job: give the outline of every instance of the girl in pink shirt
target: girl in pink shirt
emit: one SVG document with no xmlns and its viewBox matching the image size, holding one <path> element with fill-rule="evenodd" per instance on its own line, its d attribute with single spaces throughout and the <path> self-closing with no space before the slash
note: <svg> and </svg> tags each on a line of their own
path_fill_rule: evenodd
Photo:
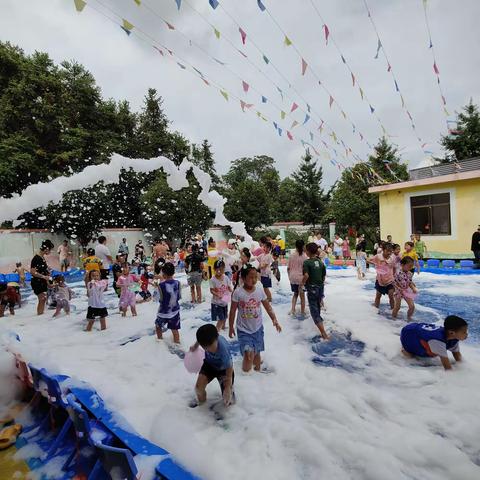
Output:
<svg viewBox="0 0 480 480">
<path fill-rule="evenodd" d="M 390 308 L 394 309 L 394 272 L 395 260 L 392 254 L 392 244 L 385 244 L 381 254 L 380 253 L 367 260 L 368 263 L 375 265 L 377 275 L 375 284 L 376 294 L 374 306 L 378 308 L 380 303 L 380 300 L 383 295 L 387 294 L 389 298 Z"/>
<path fill-rule="evenodd" d="M 296 251 L 289 257 L 287 269 L 288 274 L 291 286 L 291 290 L 293 293 L 291 311 L 289 312 L 290 316 L 295 314 L 296 305 L 298 297 L 300 296 L 301 311 L 301 315 L 305 315 L 305 294 L 303 288 L 300 287 L 303 277 L 303 262 L 308 258 L 304 251 L 304 240 L 296 240 Z"/>
<path fill-rule="evenodd" d="M 122 274 L 117 281 L 117 285 L 121 290 L 119 302 L 119 307 L 123 317 L 125 317 L 129 306 L 133 317 L 137 315 L 136 308 L 136 294 L 135 290 L 138 286 L 137 282 L 141 279 L 136 275 L 131 274 L 129 268 L 128 264 L 124 263 L 122 267 Z"/>
</svg>

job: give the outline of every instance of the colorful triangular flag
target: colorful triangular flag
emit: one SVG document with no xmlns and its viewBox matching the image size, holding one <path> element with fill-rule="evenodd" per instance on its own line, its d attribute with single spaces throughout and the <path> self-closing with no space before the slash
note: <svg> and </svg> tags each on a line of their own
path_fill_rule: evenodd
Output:
<svg viewBox="0 0 480 480">
<path fill-rule="evenodd" d="M 265 11 L 266 8 L 264 4 L 263 4 L 261 0 L 257 0 L 258 7 L 259 7 L 261 11 Z"/>
<path fill-rule="evenodd" d="M 223 66 L 226 65 L 225 63 L 216 58 L 213 59 L 218 63 Z"/>
<path fill-rule="evenodd" d="M 140 6 L 141 4 L 141 0 L 134 0 L 137 5 Z"/>
<path fill-rule="evenodd" d="M 249 104 L 245 102 L 242 100 L 240 100 L 240 104 L 243 112 L 244 110 L 245 112 L 245 108 L 249 109 L 250 108 L 254 105 L 253 104 Z"/>
<path fill-rule="evenodd" d="M 281 128 L 277 128 L 279 129 L 277 130 L 279 134 L 279 136 L 282 136 L 282 129 Z"/>
<path fill-rule="evenodd" d="M 210 86 L 210 84 L 206 79 L 202 77 L 203 82 L 208 86 Z"/>
<path fill-rule="evenodd" d="M 351 71 L 352 84 L 353 88 L 355 85 L 355 77 L 353 73 Z"/>
<path fill-rule="evenodd" d="M 378 59 L 379 52 L 382 46 L 380 39 L 378 39 L 377 48 L 376 54 L 374 58 L 377 59 Z"/>
<path fill-rule="evenodd" d="M 439 75 L 439 73 L 440 73 L 438 68 L 436 64 L 436 62 L 434 62 L 433 67 L 435 74 Z"/>
<path fill-rule="evenodd" d="M 163 57 L 164 55 L 163 51 L 159 48 L 157 46 L 153 45 L 153 49 L 154 47 Z"/>
<path fill-rule="evenodd" d="M 175 30 L 175 27 L 171 24 L 169 22 L 165 21 L 165 23 L 170 30 Z"/>
<path fill-rule="evenodd" d="M 287 46 L 293 45 L 292 44 L 292 43 L 290 39 L 285 35 L 284 41 L 284 45 Z"/>
<path fill-rule="evenodd" d="M 218 29 L 214 27 L 214 31 L 215 35 L 217 38 L 218 39 L 220 39 L 220 35 L 221 35 L 219 30 Z"/>
<path fill-rule="evenodd" d="M 293 140 L 293 138 L 292 134 L 288 131 L 287 132 L 287 137 L 291 140 Z"/>
<path fill-rule="evenodd" d="M 276 86 L 278 87 L 276 87 L 278 92 L 280 93 L 282 100 L 283 102 L 284 98 L 283 91 L 279 88 L 281 87 Z"/>
<path fill-rule="evenodd" d="M 329 103 L 329 107 L 331 108 L 334 101 L 334 99 L 330 94 Z"/>
<path fill-rule="evenodd" d="M 343 55 L 341 55 L 342 62 L 345 64 L 346 64 L 346 61 Z"/>
<path fill-rule="evenodd" d="M 247 82 L 243 81 L 242 82 L 242 86 L 245 93 L 247 93 L 249 89 L 249 84 Z"/>
<path fill-rule="evenodd" d="M 307 105 L 307 110 L 310 114 L 311 111 L 311 108 L 309 104 L 307 102 L 306 107 Z"/>
<path fill-rule="evenodd" d="M 262 95 L 261 99 L 262 103 L 267 103 L 267 99 L 266 97 Z"/>
<path fill-rule="evenodd" d="M 276 122 L 273 122 L 274 127 L 277 131 L 278 130 L 278 126 Z"/>
<path fill-rule="evenodd" d="M 404 100 L 403 95 L 400 94 L 402 104 L 402 108 L 406 107 L 405 106 L 405 104 Z"/>
<path fill-rule="evenodd" d="M 182 64 L 179 62 L 177 62 L 177 64 L 180 68 L 185 69 L 186 69 L 186 66 Z"/>
<path fill-rule="evenodd" d="M 86 4 L 87 3 L 83 0 L 74 0 L 75 7 L 77 12 L 82 12 Z"/>
<path fill-rule="evenodd" d="M 209 3 L 212 8 L 215 9 L 218 7 L 219 3 L 217 0 L 209 0 Z"/>
<path fill-rule="evenodd" d="M 125 19 L 121 19 L 123 20 L 121 28 L 129 35 L 131 34 L 131 31 L 134 27 L 134 25 Z"/>
<path fill-rule="evenodd" d="M 226 91 L 222 90 L 220 90 L 221 95 L 225 98 L 226 101 L 228 101 L 229 97 L 228 98 L 228 93 Z"/>
<path fill-rule="evenodd" d="M 280 114 L 282 120 L 285 119 L 286 113 L 283 111 L 281 111 Z"/>
<path fill-rule="evenodd" d="M 364 99 L 364 95 L 363 91 L 361 87 L 359 87 L 359 90 L 362 100 Z"/>
<path fill-rule="evenodd" d="M 263 54 L 263 59 L 266 64 L 269 64 L 269 59 L 264 55 Z"/>
<path fill-rule="evenodd" d="M 306 70 L 308 65 L 306 61 L 302 58 L 302 75 L 305 75 Z"/>
<path fill-rule="evenodd" d="M 241 39 L 244 46 L 245 44 L 247 35 L 245 31 L 240 27 L 239 28 L 239 32 L 241 36 Z"/>
<path fill-rule="evenodd" d="M 314 140 L 314 136 L 312 132 L 309 132 L 310 138 L 313 143 Z"/>
<path fill-rule="evenodd" d="M 446 104 L 446 100 L 444 96 L 445 95 L 441 95 L 442 101 L 445 106 Z"/>
<path fill-rule="evenodd" d="M 177 5 L 178 10 L 180 10 L 181 6 L 181 4 L 182 0 L 175 0 L 175 1 Z M 138 1 L 139 4 L 140 2 L 140 0 L 136 0 L 134 1 Z"/>
<path fill-rule="evenodd" d="M 295 120 L 294 120 L 291 126 L 291 129 L 295 128 L 298 124 L 299 123 Z"/>
<path fill-rule="evenodd" d="M 327 46 L 328 44 L 328 38 L 330 33 L 329 30 L 328 26 L 325 24 L 323 25 L 324 33 Z"/>
<path fill-rule="evenodd" d="M 305 117 L 304 121 L 302 125 L 305 125 L 310 119 L 311 118 L 310 115 L 306 114 Z"/>
<path fill-rule="evenodd" d="M 388 65 L 387 72 L 390 72 L 391 70 L 391 66 L 388 62 Z"/>
<path fill-rule="evenodd" d="M 298 108 L 298 106 L 294 101 L 291 107 L 290 113 L 291 113 Z"/>
<path fill-rule="evenodd" d="M 341 111 L 342 115 L 344 118 L 345 120 L 347 118 L 345 113 L 342 109 Z"/>
</svg>

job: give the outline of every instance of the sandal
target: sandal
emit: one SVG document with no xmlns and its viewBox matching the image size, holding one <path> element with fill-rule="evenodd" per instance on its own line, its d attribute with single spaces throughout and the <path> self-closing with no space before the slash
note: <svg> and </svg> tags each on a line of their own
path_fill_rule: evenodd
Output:
<svg viewBox="0 0 480 480">
<path fill-rule="evenodd" d="M 22 432 L 22 427 L 19 423 L 14 425 L 3 428 L 0 432 L 0 450 L 6 449 L 15 443 L 19 434 Z"/>
</svg>

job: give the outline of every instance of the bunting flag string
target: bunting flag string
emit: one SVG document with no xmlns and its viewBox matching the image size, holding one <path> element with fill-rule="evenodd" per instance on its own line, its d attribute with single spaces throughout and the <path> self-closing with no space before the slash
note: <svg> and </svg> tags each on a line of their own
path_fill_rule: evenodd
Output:
<svg viewBox="0 0 480 480">
<path fill-rule="evenodd" d="M 440 73 L 437 62 L 434 46 L 432 41 L 432 37 L 431 32 L 427 9 L 427 0 L 423 0 L 423 4 L 425 23 L 427 31 L 429 43 L 429 50 L 431 51 L 433 62 L 433 67 L 434 73 L 436 77 L 436 82 L 438 87 L 442 105 L 442 109 L 446 117 L 448 117 L 449 113 L 447 109 L 447 104 L 445 96 L 442 87 L 440 79 Z M 448 122 L 446 125 L 448 131 Z"/>
</svg>

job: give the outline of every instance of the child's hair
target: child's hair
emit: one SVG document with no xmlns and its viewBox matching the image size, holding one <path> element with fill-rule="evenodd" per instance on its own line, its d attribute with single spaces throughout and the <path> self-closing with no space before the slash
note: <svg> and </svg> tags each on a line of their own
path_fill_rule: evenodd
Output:
<svg viewBox="0 0 480 480">
<path fill-rule="evenodd" d="M 265 248 L 266 246 L 269 252 L 270 251 L 272 250 L 272 243 L 268 241 L 267 240 L 264 244 Z"/>
<path fill-rule="evenodd" d="M 98 272 L 99 274 L 98 270 L 90 270 L 88 274 L 88 281 L 91 281 L 93 273 Z"/>
<path fill-rule="evenodd" d="M 399 244 L 393 244 L 392 247 L 394 251 L 396 249 L 401 247 L 400 246 Z"/>
<path fill-rule="evenodd" d="M 256 271 L 256 269 L 253 265 L 249 264 L 244 264 L 240 271 L 241 278 L 244 280 L 252 269 Z"/>
<path fill-rule="evenodd" d="M 207 323 L 198 328 L 196 333 L 196 337 L 197 341 L 203 348 L 208 347 L 211 345 L 217 340 L 219 336 L 217 328 L 212 324 Z"/>
<path fill-rule="evenodd" d="M 123 269 L 124 268 L 129 268 L 129 266 L 127 262 L 125 262 L 121 264 L 121 268 Z"/>
<path fill-rule="evenodd" d="M 414 243 L 410 241 L 406 241 L 408 242 L 405 242 L 405 246 L 408 245 L 412 248 L 414 247 Z"/>
<path fill-rule="evenodd" d="M 165 263 L 165 260 L 162 258 L 158 258 L 155 262 L 154 267 L 154 271 L 156 275 L 158 275 L 160 274 Z"/>
<path fill-rule="evenodd" d="M 17 268 L 22 266 L 22 263 L 21 262 L 17 262 L 16 265 Z"/>
<path fill-rule="evenodd" d="M 403 265 L 409 264 L 411 263 L 413 264 L 414 262 L 412 258 L 408 256 L 406 256 L 402 258 L 400 262 L 402 266 Z"/>
<path fill-rule="evenodd" d="M 214 263 L 214 270 L 221 269 L 221 268 L 225 267 L 225 262 L 222 260 L 216 260 Z"/>
<path fill-rule="evenodd" d="M 306 249 L 309 254 L 314 255 L 317 253 L 318 249 L 319 248 L 317 244 L 313 242 L 306 244 Z"/>
<path fill-rule="evenodd" d="M 278 259 L 279 257 L 279 255 L 277 251 L 273 251 L 275 252 L 272 252 L 272 256 L 274 259 Z"/>
<path fill-rule="evenodd" d="M 450 315 L 445 318 L 444 325 L 445 330 L 456 331 L 468 326 L 468 324 L 465 320 L 458 316 L 454 315 Z"/>
<path fill-rule="evenodd" d="M 65 277 L 62 275 L 58 275 L 54 278 L 54 282 L 57 283 L 61 283 L 65 281 Z"/>
<path fill-rule="evenodd" d="M 192 253 L 195 252 L 197 252 L 199 250 L 199 246 L 197 244 L 193 244 L 192 247 Z"/>
<path fill-rule="evenodd" d="M 249 261 L 251 257 L 251 255 L 250 250 L 246 247 L 244 247 L 243 249 L 242 247 L 241 253 L 246 256 Z"/>
<path fill-rule="evenodd" d="M 391 243 L 387 242 L 383 242 L 382 250 L 393 250 L 393 245 Z"/>
<path fill-rule="evenodd" d="M 41 243 L 40 250 L 43 251 L 47 250 L 51 250 L 54 248 L 54 244 L 48 239 L 46 240 L 45 240 Z"/>
<path fill-rule="evenodd" d="M 208 245 L 212 245 L 211 244 L 215 243 L 214 239 L 211 237 L 208 239 Z"/>
<path fill-rule="evenodd" d="M 8 285 L 5 283 L 0 283 L 0 293 L 4 293 L 7 289 Z"/>
<path fill-rule="evenodd" d="M 299 255 L 302 255 L 304 252 L 305 242 L 301 239 L 297 239 L 295 243 L 295 247 Z"/>
<path fill-rule="evenodd" d="M 166 262 L 161 268 L 162 273 L 166 276 L 173 276 L 175 272 L 175 266 L 170 262 Z"/>
<path fill-rule="evenodd" d="M 87 250 L 87 254 L 90 256 L 94 256 L 95 254 L 95 249 L 93 248 L 88 248 Z"/>
<path fill-rule="evenodd" d="M 259 243 L 260 245 L 265 244 L 269 241 L 268 240 L 267 236 L 263 236 L 259 239 Z"/>
</svg>

